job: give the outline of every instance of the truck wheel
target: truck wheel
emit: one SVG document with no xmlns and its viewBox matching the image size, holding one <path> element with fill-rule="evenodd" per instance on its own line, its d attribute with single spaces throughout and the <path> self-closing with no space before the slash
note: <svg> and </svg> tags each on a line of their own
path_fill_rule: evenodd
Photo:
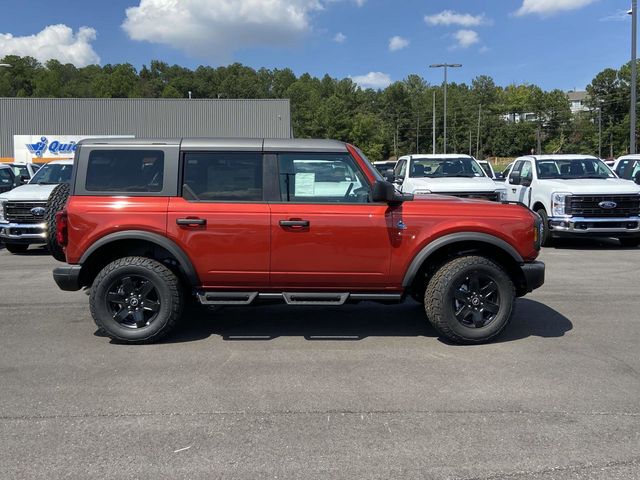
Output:
<svg viewBox="0 0 640 480">
<path fill-rule="evenodd" d="M 58 243 L 56 237 L 56 224 L 55 215 L 64 208 L 69 197 L 70 187 L 69 183 L 62 183 L 54 188 L 47 201 L 45 217 L 47 228 L 46 246 L 48 250 L 55 259 L 59 261 L 65 262 L 66 258 L 63 248 Z"/>
<path fill-rule="evenodd" d="M 28 248 L 28 244 L 25 244 L 5 243 L 6 250 L 13 254 L 23 254 L 27 252 Z"/>
<path fill-rule="evenodd" d="M 552 237 L 550 232 L 548 216 L 544 208 L 541 208 L 535 212 L 541 217 L 542 223 L 541 246 L 546 247 L 551 246 L 552 242 Z"/>
<path fill-rule="evenodd" d="M 622 247 L 629 247 L 631 248 L 640 246 L 640 238 L 626 237 L 622 237 L 618 239 Z"/>
<path fill-rule="evenodd" d="M 510 320 L 514 308 L 515 298 L 515 288 L 508 274 L 498 264 L 487 258 L 479 256 L 464 256 L 444 264 L 434 275 L 428 283 L 424 300 L 427 317 L 440 334 L 454 343 L 469 344 L 486 342 L 500 333 Z"/>
<path fill-rule="evenodd" d="M 183 292 L 179 281 L 174 273 L 158 261 L 142 257 L 124 257 L 114 261 L 102 269 L 93 282 L 90 297 L 90 310 L 97 327 L 111 338 L 120 342 L 133 344 L 142 343 L 153 343 L 165 336 L 176 326 L 181 316 L 183 305 Z"/>
</svg>

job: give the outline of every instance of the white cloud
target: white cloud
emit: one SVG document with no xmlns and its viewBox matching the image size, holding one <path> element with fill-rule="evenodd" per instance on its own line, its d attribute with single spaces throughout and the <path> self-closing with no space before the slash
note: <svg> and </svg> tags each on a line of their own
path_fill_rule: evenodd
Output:
<svg viewBox="0 0 640 480">
<path fill-rule="evenodd" d="M 96 29 L 81 26 L 76 34 L 73 29 L 63 24 L 48 25 L 37 34 L 25 36 L 14 36 L 10 33 L 0 34 L 0 56 L 10 55 L 31 56 L 42 62 L 52 59 L 55 59 L 63 63 L 70 63 L 76 66 L 81 67 L 91 64 L 98 64 L 100 60 L 91 43 L 96 37 Z"/>
<path fill-rule="evenodd" d="M 334 3 L 347 0 L 138 0 L 140 4 L 126 9 L 126 17 L 122 25 L 129 37 L 135 40 L 164 44 L 183 51 L 191 56 L 214 59 L 228 56 L 239 49 L 258 46 L 279 46 L 294 45 L 305 34 L 312 30 L 311 22 L 313 13 L 328 8 Z M 350 0 L 361 7 L 366 0 Z"/>
<path fill-rule="evenodd" d="M 405 48 L 409 46 L 410 42 L 409 40 L 399 36 L 393 36 L 389 41 L 389 50 L 392 52 L 400 50 Z"/>
<path fill-rule="evenodd" d="M 449 26 L 454 25 L 467 27 L 484 25 L 492 23 L 487 19 L 484 13 L 478 15 L 474 15 L 466 13 L 460 13 L 450 10 L 445 10 L 441 12 L 433 15 L 428 15 L 424 17 L 424 21 L 428 24 L 434 26 Z"/>
<path fill-rule="evenodd" d="M 523 0 L 522 6 L 517 10 L 516 15 L 520 16 L 530 14 L 537 14 L 545 16 L 554 14 L 559 12 L 573 10 L 581 8 L 595 2 L 597 0 Z"/>
<path fill-rule="evenodd" d="M 472 30 L 461 29 L 456 32 L 453 36 L 457 42 L 457 46 L 463 48 L 467 48 L 473 45 L 478 43 L 480 40 L 478 33 Z"/>
<path fill-rule="evenodd" d="M 362 75 L 350 77 L 356 84 L 363 88 L 383 89 L 390 85 L 392 81 L 389 75 L 385 73 L 379 72 L 370 72 L 365 75 Z"/>
<path fill-rule="evenodd" d="M 339 32 L 334 36 L 333 40 L 337 43 L 341 43 L 345 42 L 347 37 L 341 32 Z"/>
</svg>

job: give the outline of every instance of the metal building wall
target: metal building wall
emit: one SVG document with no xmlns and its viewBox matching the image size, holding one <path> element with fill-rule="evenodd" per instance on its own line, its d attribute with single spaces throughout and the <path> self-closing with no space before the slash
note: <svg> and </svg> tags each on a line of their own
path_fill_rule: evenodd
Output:
<svg viewBox="0 0 640 480">
<path fill-rule="evenodd" d="M 51 98 L 0 98 L 0 158 L 13 156 L 13 134 L 86 135 L 133 135 L 137 137 L 221 137 L 291 138 L 290 100 L 252 99 L 100 99 L 76 98 L 71 99 Z"/>
</svg>

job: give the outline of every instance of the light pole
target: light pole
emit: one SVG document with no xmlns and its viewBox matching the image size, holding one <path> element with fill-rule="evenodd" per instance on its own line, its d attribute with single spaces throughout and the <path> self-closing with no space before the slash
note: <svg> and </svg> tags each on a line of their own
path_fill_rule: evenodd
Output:
<svg viewBox="0 0 640 480">
<path fill-rule="evenodd" d="M 462 67 L 462 64 L 449 64 L 446 63 L 442 64 L 433 64 L 428 67 L 433 68 L 444 68 L 444 102 L 443 109 L 444 111 L 443 116 L 444 120 L 443 131 L 443 139 L 444 148 L 443 148 L 445 155 L 447 152 L 447 78 L 448 68 L 457 68 Z"/>
<path fill-rule="evenodd" d="M 632 20 L 631 58 L 631 85 L 630 116 L 630 154 L 636 154 L 636 102 L 637 93 L 636 89 L 637 77 L 636 53 L 637 39 L 637 0 L 632 0 L 632 8 L 631 12 Z"/>
</svg>

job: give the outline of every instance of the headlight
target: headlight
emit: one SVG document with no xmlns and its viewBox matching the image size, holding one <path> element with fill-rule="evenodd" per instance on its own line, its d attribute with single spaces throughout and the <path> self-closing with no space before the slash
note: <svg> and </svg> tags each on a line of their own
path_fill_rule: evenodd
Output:
<svg viewBox="0 0 640 480">
<path fill-rule="evenodd" d="M 418 189 L 413 192 L 414 195 L 422 195 L 431 194 L 432 192 L 431 190 L 425 189 Z"/>
<path fill-rule="evenodd" d="M 496 189 L 496 193 L 498 196 L 498 201 L 503 202 L 507 200 L 507 190 L 505 189 Z"/>
<path fill-rule="evenodd" d="M 566 201 L 570 194 L 568 193 L 552 193 L 552 216 L 556 217 L 557 216 L 566 216 Z"/>
<path fill-rule="evenodd" d="M 5 210 L 5 203 L 8 201 L 5 199 L 0 199 L 0 222 L 4 222 L 5 220 L 4 212 Z"/>
</svg>

